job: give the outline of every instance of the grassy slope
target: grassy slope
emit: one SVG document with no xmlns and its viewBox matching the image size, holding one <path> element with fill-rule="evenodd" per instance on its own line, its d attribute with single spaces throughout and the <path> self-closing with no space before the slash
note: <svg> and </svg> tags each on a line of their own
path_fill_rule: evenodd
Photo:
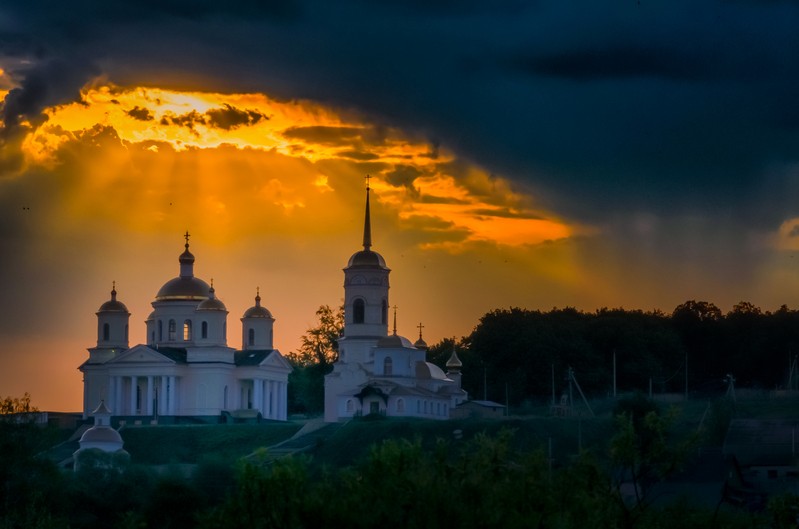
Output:
<svg viewBox="0 0 799 529">
<path fill-rule="evenodd" d="M 265 424 L 174 426 L 131 427 L 121 430 L 125 449 L 130 453 L 132 461 L 142 464 L 197 463 L 206 458 L 212 458 L 225 461 L 232 461 L 247 454 L 260 447 L 270 446 L 289 438 L 302 426 L 297 423 L 267 423 Z"/>
<path fill-rule="evenodd" d="M 388 439 L 421 439 L 424 446 L 431 447 L 438 438 L 458 444 L 454 431 L 461 430 L 461 439 L 466 440 L 479 433 L 494 434 L 504 427 L 515 431 L 513 448 L 525 451 L 540 450 L 547 454 L 550 438 L 555 463 L 565 463 L 578 452 L 581 439 L 583 449 L 591 450 L 600 457 L 607 455 L 607 447 L 614 430 L 612 412 L 615 401 L 592 402 L 597 418 L 555 418 L 546 416 L 546 409 L 537 410 L 540 415 L 500 420 L 478 419 L 435 421 L 407 419 L 357 420 L 347 424 L 330 437 L 321 442 L 311 453 L 315 464 L 336 467 L 349 465 L 368 455 L 370 446 Z M 268 423 L 248 425 L 169 426 L 126 428 L 121 431 L 127 450 L 135 462 L 146 464 L 197 463 L 208 457 L 230 462 L 259 448 L 271 446 L 290 437 L 301 427 L 300 423 Z M 794 419 L 799 405 L 799 398 L 769 399 L 771 398 L 739 398 L 733 412 L 736 417 L 758 417 L 768 419 Z M 673 432 L 677 439 L 695 433 L 702 421 L 705 430 L 713 426 L 713 407 L 706 400 L 692 400 L 674 405 L 660 404 L 664 411 L 673 407 L 677 414 Z M 721 441 L 718 434 L 710 444 L 716 444 Z"/>
</svg>

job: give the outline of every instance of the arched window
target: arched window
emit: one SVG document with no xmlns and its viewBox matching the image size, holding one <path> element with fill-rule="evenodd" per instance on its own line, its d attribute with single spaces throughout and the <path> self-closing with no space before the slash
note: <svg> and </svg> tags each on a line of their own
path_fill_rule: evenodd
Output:
<svg viewBox="0 0 799 529">
<path fill-rule="evenodd" d="M 108 323 L 104 323 L 103 326 L 103 340 L 107 342 L 110 338 L 110 327 Z"/>
<path fill-rule="evenodd" d="M 175 341 L 176 339 L 176 324 L 175 320 L 169 320 L 168 325 L 168 340 L 171 341 Z"/>
<path fill-rule="evenodd" d="M 248 345 L 250 346 L 254 346 L 255 344 L 255 330 L 251 327 L 248 331 Z"/>
<path fill-rule="evenodd" d="M 163 329 L 162 320 L 159 320 L 158 323 L 158 340 L 161 341 L 163 340 Z"/>
<path fill-rule="evenodd" d="M 354 319 L 354 323 L 364 323 L 365 317 L 365 303 L 363 299 L 359 298 L 354 301 L 353 308 L 354 316 L 353 314 Z"/>
<path fill-rule="evenodd" d="M 151 334 L 151 342 L 155 342 L 155 331 L 152 331 Z"/>
<path fill-rule="evenodd" d="M 399 413 L 404 413 L 405 411 L 405 406 L 404 399 L 400 398 L 399 398 L 396 403 L 396 411 Z"/>
<path fill-rule="evenodd" d="M 354 408 L 353 402 L 352 399 L 348 399 L 346 402 L 346 412 L 348 413 L 352 413 Z"/>
<path fill-rule="evenodd" d="M 128 341 L 129 337 L 129 327 L 127 323 L 125 326 L 125 341 Z"/>
<path fill-rule="evenodd" d="M 192 338 L 192 324 L 191 320 L 185 320 L 183 326 L 183 340 L 186 341 L 190 341 Z"/>
<path fill-rule="evenodd" d="M 208 337 L 208 323 L 204 320 L 201 325 L 201 338 L 203 339 L 207 339 Z"/>
<path fill-rule="evenodd" d="M 391 357 L 386 357 L 384 360 L 383 371 L 384 369 L 384 375 L 389 376 L 393 374 L 393 363 Z"/>
<path fill-rule="evenodd" d="M 388 309 L 387 302 L 384 298 L 381 303 L 381 318 L 382 324 L 387 324 L 388 320 Z"/>
</svg>

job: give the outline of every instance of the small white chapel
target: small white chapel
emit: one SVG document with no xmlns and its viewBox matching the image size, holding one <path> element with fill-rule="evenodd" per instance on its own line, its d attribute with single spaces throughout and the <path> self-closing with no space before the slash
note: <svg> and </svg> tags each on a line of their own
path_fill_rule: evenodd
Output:
<svg viewBox="0 0 799 529">
<path fill-rule="evenodd" d="M 370 189 L 367 183 L 363 244 L 363 249 L 353 254 L 344 270 L 344 307 L 345 321 L 343 335 L 338 339 L 339 355 L 332 372 L 325 376 L 325 422 L 335 422 L 369 414 L 447 420 L 454 408 L 467 400 L 468 395 L 461 387 L 461 363 L 454 351 L 446 364 L 447 372 L 426 360 L 427 345 L 422 338 L 420 323 L 419 339 L 414 343 L 397 333 L 395 308 L 392 334 L 388 333 L 389 287 L 389 269 L 382 255 L 371 250 Z"/>
<path fill-rule="evenodd" d="M 97 313 L 97 346 L 88 349 L 89 357 L 79 368 L 83 375 L 84 391 L 83 413 L 85 419 L 102 401 L 116 420 L 150 422 L 222 422 L 223 415 L 280 420 L 287 420 L 287 384 L 291 366 L 273 345 L 273 315 L 261 303 L 260 293 L 256 292 L 255 305 L 245 311 L 242 318 L 242 347 L 238 350 L 227 345 L 227 307 L 216 295 L 213 283 L 209 284 L 194 275 L 195 256 L 189 251 L 189 235 L 187 231 L 185 250 L 179 257 L 180 274 L 165 283 L 156 294 L 152 312 L 146 319 L 147 343 L 129 347 L 128 336 L 130 312 L 118 299 L 115 284 L 111 292 L 111 299 L 102 304 Z"/>
</svg>

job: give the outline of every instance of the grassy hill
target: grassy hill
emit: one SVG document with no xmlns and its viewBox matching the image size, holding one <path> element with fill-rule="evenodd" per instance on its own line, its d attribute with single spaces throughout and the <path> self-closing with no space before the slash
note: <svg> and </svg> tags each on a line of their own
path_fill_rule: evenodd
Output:
<svg viewBox="0 0 799 529">
<path fill-rule="evenodd" d="M 232 461 L 250 453 L 257 448 L 270 446 L 289 438 L 303 426 L 298 423 L 269 422 L 260 424 L 163 426 L 129 427 L 121 430 L 125 450 L 129 452 L 133 462 L 141 464 L 159 465 L 173 463 L 198 463 L 207 457 L 222 461 Z"/>
</svg>

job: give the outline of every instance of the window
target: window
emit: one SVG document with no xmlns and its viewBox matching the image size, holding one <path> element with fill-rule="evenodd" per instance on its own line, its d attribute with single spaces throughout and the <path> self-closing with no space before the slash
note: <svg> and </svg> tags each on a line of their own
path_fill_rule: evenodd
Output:
<svg viewBox="0 0 799 529">
<path fill-rule="evenodd" d="M 387 324 L 388 318 L 388 310 L 387 301 L 383 298 L 381 305 L 381 318 L 382 324 Z"/>
<path fill-rule="evenodd" d="M 110 338 L 110 327 L 108 323 L 104 323 L 103 326 L 103 340 L 107 342 Z"/>
<path fill-rule="evenodd" d="M 128 341 L 129 337 L 129 327 L 127 323 L 125 326 L 125 341 Z"/>
<path fill-rule="evenodd" d="M 255 330 L 251 327 L 248 331 L 248 345 L 250 346 L 254 346 L 255 344 Z"/>
<path fill-rule="evenodd" d="M 352 399 L 348 399 L 346 402 L 346 412 L 348 413 L 352 413 L 354 408 L 353 402 Z"/>
<path fill-rule="evenodd" d="M 354 317 L 354 323 L 364 323 L 365 319 L 365 305 L 364 300 L 359 298 L 355 300 L 353 305 Z"/>
<path fill-rule="evenodd" d="M 175 341 L 176 339 L 176 324 L 175 320 L 169 320 L 168 325 L 168 337 L 169 341 Z"/>
<path fill-rule="evenodd" d="M 400 398 L 399 398 L 396 403 L 396 411 L 399 413 L 404 413 L 405 411 L 404 399 Z"/>
<path fill-rule="evenodd" d="M 158 322 L 158 340 L 161 341 L 163 340 L 163 327 L 162 322 L 160 319 Z"/>
<path fill-rule="evenodd" d="M 387 357 L 384 359 L 383 372 L 384 370 L 384 375 L 389 376 L 393 375 L 393 362 L 391 358 L 392 357 Z"/>
<path fill-rule="evenodd" d="M 183 340 L 186 341 L 190 341 L 192 338 L 192 324 L 191 320 L 185 320 L 183 326 Z"/>
<path fill-rule="evenodd" d="M 152 331 L 151 334 L 151 342 L 155 342 L 155 331 Z"/>
<path fill-rule="evenodd" d="M 375 401 L 371 401 L 373 402 L 370 402 L 370 414 L 379 414 L 380 410 L 379 406 L 379 402 Z"/>
<path fill-rule="evenodd" d="M 207 339 L 208 337 L 208 323 L 204 320 L 201 325 L 201 338 L 203 339 Z"/>
</svg>

